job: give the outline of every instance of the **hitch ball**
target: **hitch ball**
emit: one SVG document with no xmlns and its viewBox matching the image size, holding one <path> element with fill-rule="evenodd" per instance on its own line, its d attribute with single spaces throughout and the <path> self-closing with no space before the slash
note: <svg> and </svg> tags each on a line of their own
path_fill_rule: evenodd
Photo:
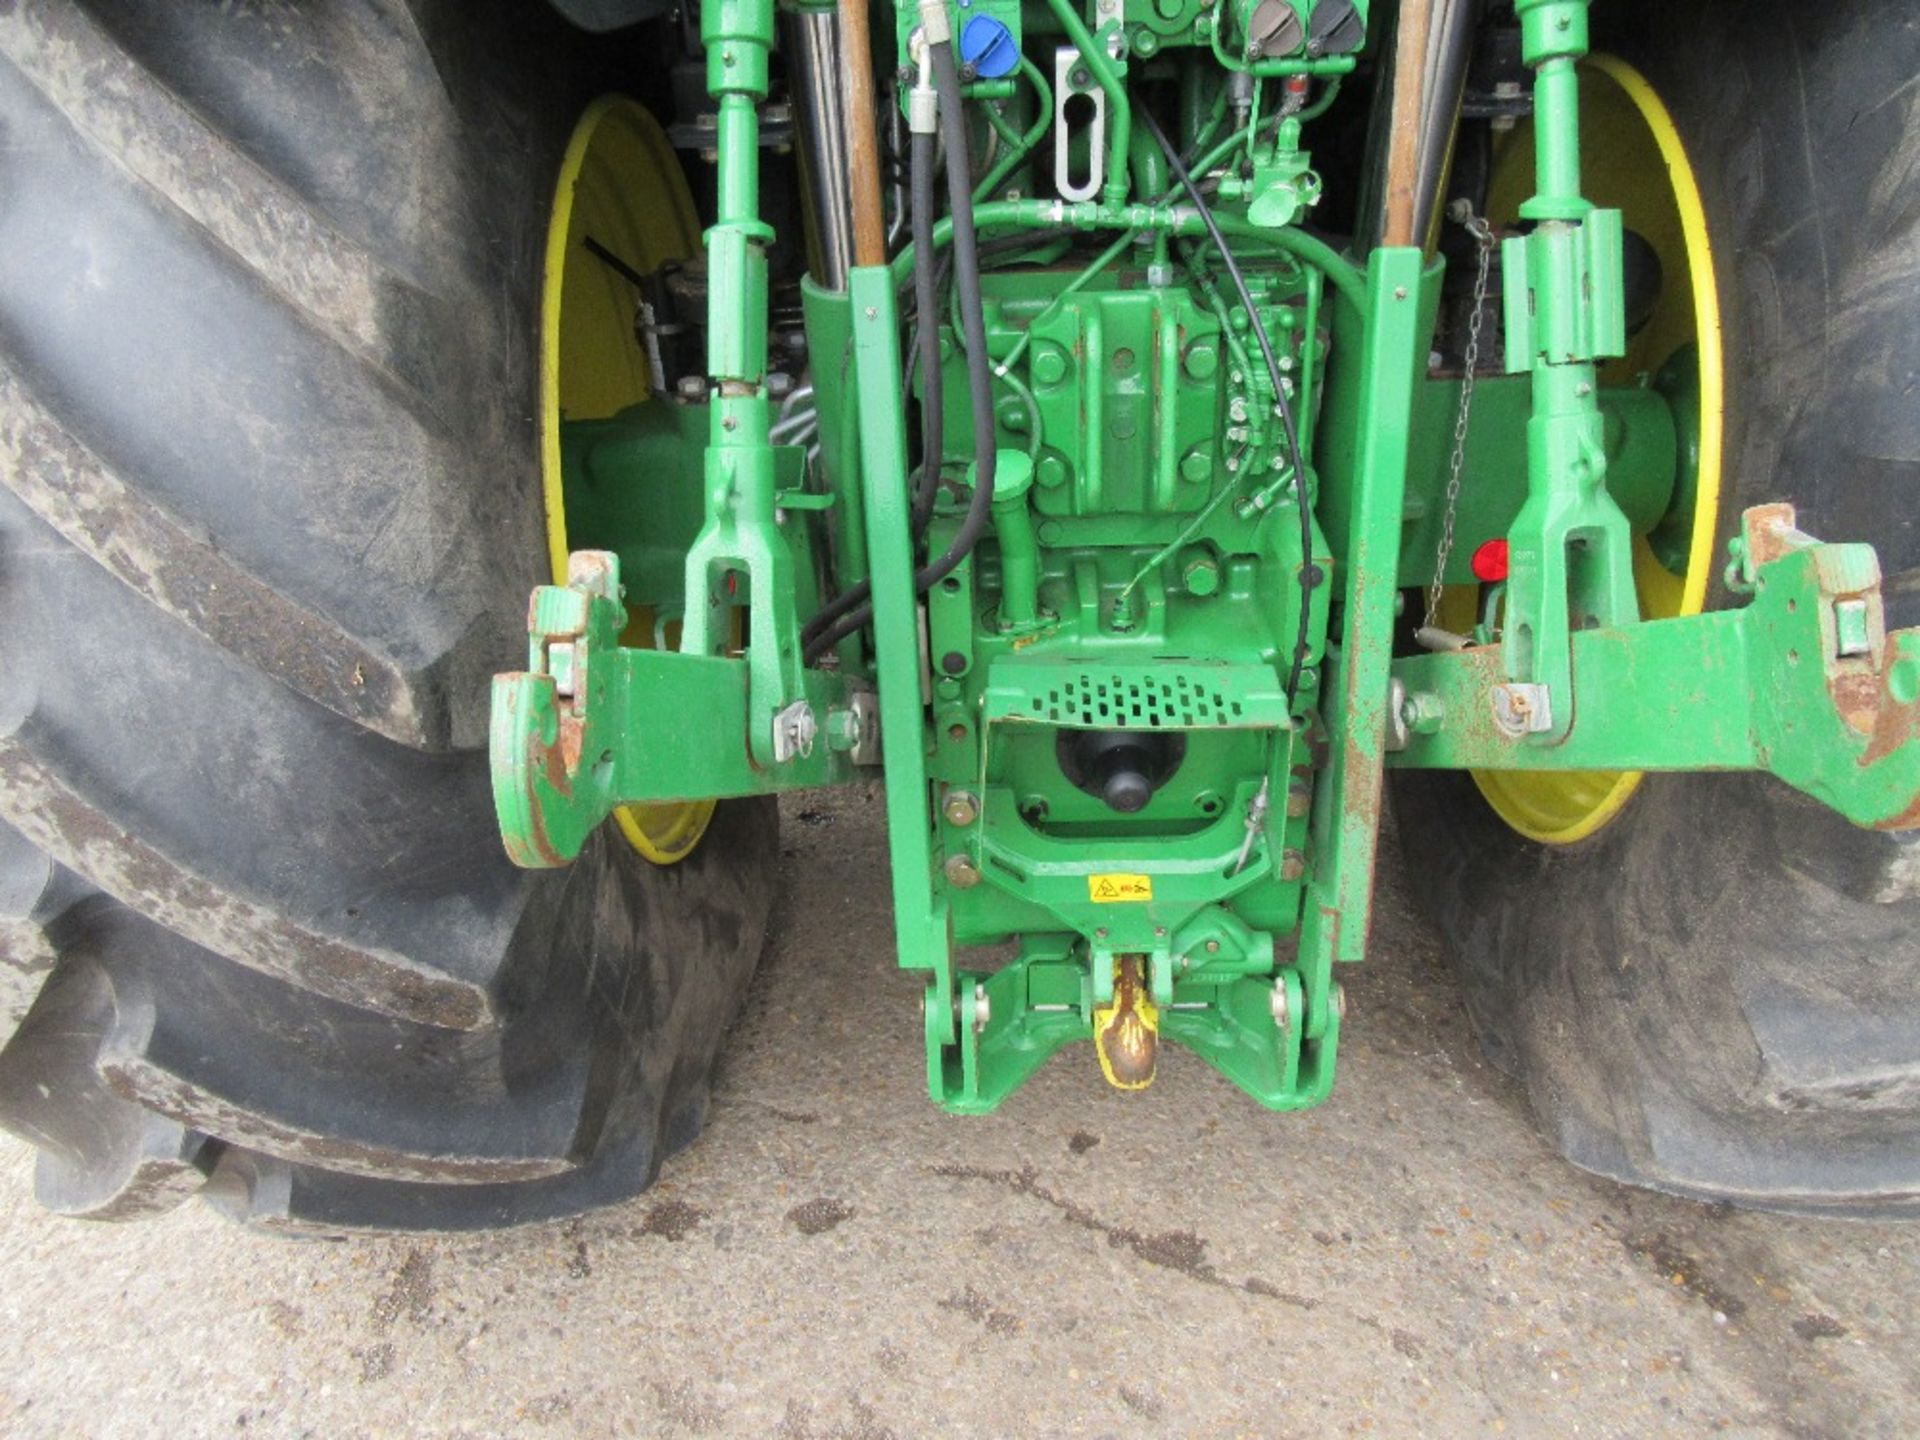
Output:
<svg viewBox="0 0 1920 1440">
<path fill-rule="evenodd" d="M 1128 815 L 1140 811 L 1178 768 L 1184 751 L 1184 739 L 1178 732 L 1082 730 L 1062 732 L 1056 749 L 1063 774 L 1078 788 L 1101 799 L 1112 811 Z"/>
</svg>

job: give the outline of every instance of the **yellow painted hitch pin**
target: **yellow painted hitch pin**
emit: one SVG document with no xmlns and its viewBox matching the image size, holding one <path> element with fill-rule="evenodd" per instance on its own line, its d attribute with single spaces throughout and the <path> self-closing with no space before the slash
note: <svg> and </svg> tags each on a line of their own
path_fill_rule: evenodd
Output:
<svg viewBox="0 0 1920 1440">
<path fill-rule="evenodd" d="M 1128 954 L 1115 958 L 1113 1005 L 1094 1010 L 1095 1044 L 1103 1073 L 1110 1084 L 1120 1090 L 1142 1090 L 1150 1086 L 1156 1074 L 1158 1011 L 1146 989 L 1142 955 Z"/>
</svg>

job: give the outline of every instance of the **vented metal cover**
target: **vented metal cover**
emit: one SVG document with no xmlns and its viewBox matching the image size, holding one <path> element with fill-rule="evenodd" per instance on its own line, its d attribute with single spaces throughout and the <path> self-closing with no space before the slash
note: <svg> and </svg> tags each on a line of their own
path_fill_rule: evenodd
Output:
<svg viewBox="0 0 1920 1440">
<path fill-rule="evenodd" d="M 985 721 L 1024 722 L 1088 729 L 1130 729 L 1285 728 L 1287 720 L 1283 685 L 1271 668 L 1257 665 L 1212 665 L 1172 659 L 1159 663 L 1125 666 L 1006 662 L 994 665 L 985 699 Z"/>
</svg>

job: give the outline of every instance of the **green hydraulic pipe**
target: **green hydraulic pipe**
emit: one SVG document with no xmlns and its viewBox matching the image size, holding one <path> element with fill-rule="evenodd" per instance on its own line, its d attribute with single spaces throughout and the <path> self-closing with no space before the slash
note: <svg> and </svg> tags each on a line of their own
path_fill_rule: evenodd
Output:
<svg viewBox="0 0 1920 1440">
<path fill-rule="evenodd" d="M 1142 196 L 1157 197 L 1166 194 L 1169 188 L 1166 161 L 1157 144 L 1142 130 L 1133 133 L 1127 159 L 1132 171 L 1135 191 Z"/>
<path fill-rule="evenodd" d="M 1164 156 L 1158 147 L 1144 131 L 1136 130 L 1132 134 L 1131 151 L 1128 160 L 1133 176 L 1135 191 L 1142 196 L 1165 197 L 1169 189 L 1167 168 Z M 1168 262 L 1169 234 L 1164 230 L 1155 232 L 1152 262 L 1156 267 L 1165 267 Z"/>
<path fill-rule="evenodd" d="M 1256 78 L 1272 78 L 1302 74 L 1319 77 L 1340 77 L 1352 72 L 1357 65 L 1357 57 L 1350 55 L 1325 56 L 1312 58 L 1298 57 L 1281 57 L 1251 61 L 1231 55 L 1222 43 L 1223 22 L 1216 17 L 1209 27 L 1209 36 L 1214 56 L 1222 68 L 1233 72 L 1248 74 Z"/>
<path fill-rule="evenodd" d="M 1043 74 L 1030 60 L 1022 56 L 1018 72 L 1034 86 L 1036 102 L 1035 120 L 1024 134 L 1010 134 L 1011 128 L 990 106 L 987 111 L 990 122 L 1008 145 L 1007 152 L 996 161 L 973 192 L 976 204 L 989 200 L 1019 165 L 1026 160 L 1052 123 L 1053 93 Z"/>
<path fill-rule="evenodd" d="M 1335 75 L 1325 79 L 1320 95 L 1311 103 L 1298 112 L 1294 118 L 1304 124 L 1321 116 L 1329 109 L 1341 90 L 1341 76 Z"/>
<path fill-rule="evenodd" d="M 1001 200 L 975 207 L 977 229 L 1056 229 L 1064 225 L 1083 230 L 1129 230 L 1164 231 L 1175 237 L 1198 237 L 1207 232 L 1199 211 L 1188 205 L 1134 203 L 1116 206 L 1101 202 L 1068 203 L 1055 200 Z M 1322 271 L 1335 288 L 1363 313 L 1369 301 L 1359 270 L 1326 243 L 1295 227 L 1276 229 L 1256 225 L 1242 217 L 1216 212 L 1215 219 L 1225 235 L 1271 245 Z M 913 247 L 909 244 L 891 263 L 897 284 L 905 284 L 912 273 Z M 950 217 L 936 222 L 932 239 L 937 249 L 951 244 L 952 224 Z"/>
</svg>

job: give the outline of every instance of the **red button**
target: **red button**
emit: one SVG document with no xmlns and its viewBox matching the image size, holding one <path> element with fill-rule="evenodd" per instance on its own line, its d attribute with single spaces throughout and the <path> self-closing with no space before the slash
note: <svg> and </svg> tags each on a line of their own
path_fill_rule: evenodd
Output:
<svg viewBox="0 0 1920 1440">
<path fill-rule="evenodd" d="M 1495 538 L 1482 543 L 1475 551 L 1471 560 L 1471 570 L 1480 581 L 1490 583 L 1503 581 L 1508 577 L 1509 563 L 1509 544 L 1505 538 Z"/>
</svg>

